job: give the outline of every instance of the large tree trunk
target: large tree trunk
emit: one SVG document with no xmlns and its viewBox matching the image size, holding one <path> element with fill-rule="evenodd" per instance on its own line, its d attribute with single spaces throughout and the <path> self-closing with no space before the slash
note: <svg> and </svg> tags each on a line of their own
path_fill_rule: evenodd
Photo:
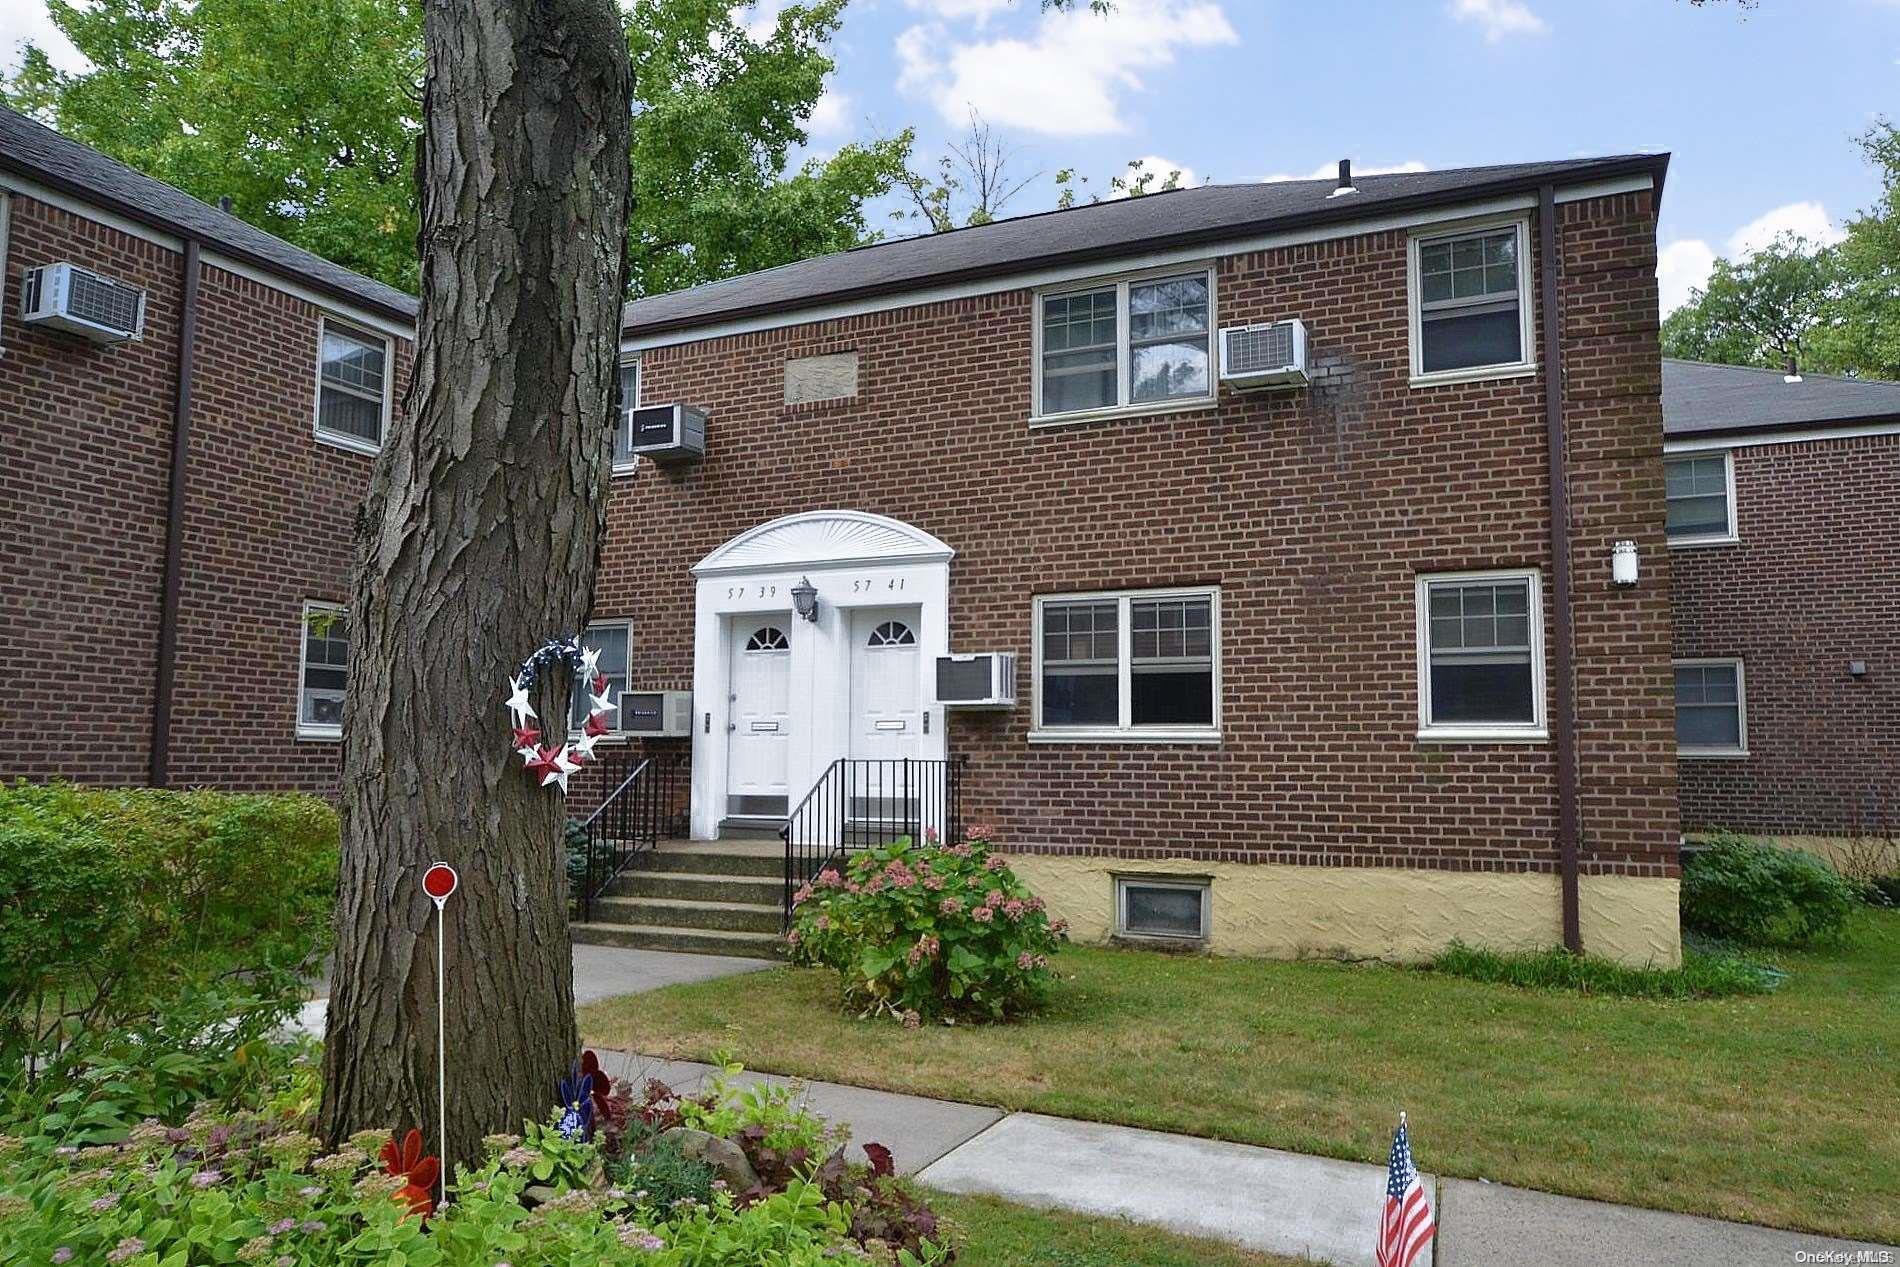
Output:
<svg viewBox="0 0 1900 1267">
<path fill-rule="evenodd" d="M 359 1128 L 421 1126 L 437 1140 L 433 907 L 419 885 L 428 862 L 445 859 L 461 872 L 461 891 L 447 904 L 447 1163 L 474 1159 L 483 1133 L 514 1130 L 553 1106 L 557 1080 L 577 1054 L 563 852 L 564 798 L 529 781 L 511 748 L 505 679 L 544 640 L 576 631 L 588 615 L 604 521 L 627 213 L 630 82 L 626 46 L 614 0 L 427 0 L 424 135 L 419 162 L 423 294 L 411 394 L 379 460 L 361 521 L 353 587 L 336 951 L 325 1048 L 322 1132 L 332 1142 Z"/>
</svg>

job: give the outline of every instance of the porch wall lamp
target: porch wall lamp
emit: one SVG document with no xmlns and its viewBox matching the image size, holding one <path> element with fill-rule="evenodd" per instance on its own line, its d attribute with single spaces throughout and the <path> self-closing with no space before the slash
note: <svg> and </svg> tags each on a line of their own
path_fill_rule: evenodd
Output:
<svg viewBox="0 0 1900 1267">
<path fill-rule="evenodd" d="M 817 617 L 817 591 L 806 576 L 790 590 L 797 615 L 808 621 L 815 621 Z"/>
<path fill-rule="evenodd" d="M 1614 543 L 1612 554 L 1612 577 L 1614 585 L 1624 588 L 1632 587 L 1637 584 L 1639 577 L 1638 554 L 1636 544 L 1633 540 L 1619 540 Z"/>
</svg>

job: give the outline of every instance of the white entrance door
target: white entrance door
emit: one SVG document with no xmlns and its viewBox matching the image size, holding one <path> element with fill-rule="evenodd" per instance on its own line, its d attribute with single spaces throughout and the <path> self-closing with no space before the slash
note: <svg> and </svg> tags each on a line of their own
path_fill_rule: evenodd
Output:
<svg viewBox="0 0 1900 1267">
<path fill-rule="evenodd" d="M 851 613 L 851 698 L 849 756 L 857 760 L 852 802 L 854 816 L 863 819 L 904 820 L 916 817 L 923 779 L 919 771 L 904 767 L 904 759 L 920 757 L 924 749 L 919 658 L 919 617 L 917 608 L 856 610 Z"/>
<path fill-rule="evenodd" d="M 781 817 L 788 811 L 788 755 L 790 748 L 790 656 L 787 615 L 735 619 L 731 624 L 730 657 L 731 708 L 729 713 L 727 815 Z"/>
</svg>

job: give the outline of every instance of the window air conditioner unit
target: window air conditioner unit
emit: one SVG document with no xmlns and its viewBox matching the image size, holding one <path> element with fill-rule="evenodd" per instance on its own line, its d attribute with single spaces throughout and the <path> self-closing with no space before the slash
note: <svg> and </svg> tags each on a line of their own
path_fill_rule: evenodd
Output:
<svg viewBox="0 0 1900 1267">
<path fill-rule="evenodd" d="M 690 691 L 669 690 L 651 691 L 626 690 L 621 693 L 619 708 L 619 730 L 628 735 L 657 738 L 688 737 L 692 729 L 692 696 Z"/>
<path fill-rule="evenodd" d="M 631 410 L 631 453 L 663 462 L 698 458 L 704 455 L 706 413 L 702 410 L 683 403 L 637 407 Z"/>
<path fill-rule="evenodd" d="M 1220 330 L 1221 357 L 1220 380 L 1241 390 L 1302 387 L 1309 384 L 1306 329 L 1298 318 L 1274 322 L 1225 327 Z"/>
<path fill-rule="evenodd" d="M 22 277 L 22 322 L 77 334 L 97 343 L 110 344 L 141 338 L 145 315 L 145 290 L 112 279 L 65 261 L 27 269 Z"/>
<path fill-rule="evenodd" d="M 1013 709 L 1016 702 L 1016 657 L 1014 653 L 979 653 L 941 656 L 936 659 L 936 701 L 947 708 Z"/>
</svg>

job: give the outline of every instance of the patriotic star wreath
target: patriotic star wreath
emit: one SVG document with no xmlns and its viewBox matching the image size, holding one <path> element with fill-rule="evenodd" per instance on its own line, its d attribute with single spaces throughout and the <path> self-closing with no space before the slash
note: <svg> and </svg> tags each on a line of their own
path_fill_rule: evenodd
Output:
<svg viewBox="0 0 1900 1267">
<path fill-rule="evenodd" d="M 513 749 L 523 759 L 525 772 L 542 787 L 556 785 L 565 794 L 569 776 L 594 758 L 594 744 L 611 729 L 605 719 L 616 707 L 608 695 L 609 681 L 598 669 L 599 650 L 584 648 L 577 634 L 563 639 L 550 639 L 525 660 L 510 679 L 506 703 L 513 730 Z M 531 723 L 538 717 L 528 697 L 548 669 L 565 666 L 589 692 L 589 714 L 578 739 L 556 744 L 543 742 L 541 730 Z"/>
</svg>

